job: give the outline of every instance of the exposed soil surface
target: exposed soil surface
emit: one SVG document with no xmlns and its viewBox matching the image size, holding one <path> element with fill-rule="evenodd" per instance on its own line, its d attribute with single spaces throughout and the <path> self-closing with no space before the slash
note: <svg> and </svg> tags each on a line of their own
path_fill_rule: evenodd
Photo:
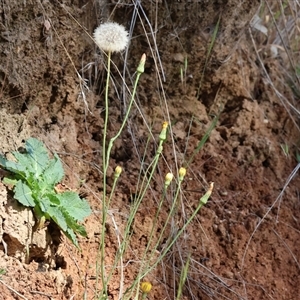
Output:
<svg viewBox="0 0 300 300">
<path fill-rule="evenodd" d="M 113 147 L 108 177 L 108 193 L 111 189 L 113 170 L 118 164 L 124 168 L 113 198 L 106 226 L 106 266 L 112 265 L 118 246 L 116 227 L 121 234 L 128 216 L 139 173 L 146 168 L 153 158 L 162 124 L 166 119 L 171 124 L 169 136 L 164 146 L 163 155 L 153 181 L 134 219 L 130 244 L 124 257 L 123 284 L 126 289 L 135 279 L 141 258 L 148 241 L 166 173 L 176 170 L 187 162 L 216 115 L 220 117 L 203 149 L 196 155 L 188 168 L 181 195 L 181 204 L 176 217 L 177 223 L 167 229 L 165 240 L 191 215 L 210 183 L 214 181 L 214 191 L 207 205 L 203 207 L 164 259 L 145 279 L 154 284 L 148 299 L 175 299 L 181 270 L 190 254 L 191 261 L 182 299 L 299 299 L 300 220 L 299 177 L 297 173 L 284 190 L 287 180 L 297 164 L 295 155 L 299 141 L 299 130 L 263 72 L 252 42 L 258 33 L 248 26 L 258 7 L 259 1 L 226 0 L 221 6 L 220 1 L 199 1 L 195 4 L 175 1 L 144 1 L 138 11 L 134 7 L 139 1 L 64 1 L 20 1 L 4 0 L 1 5 L 0 64 L 0 153 L 6 154 L 19 148 L 28 137 L 33 136 L 43 141 L 50 151 L 56 151 L 64 163 L 66 188 L 77 191 L 87 199 L 93 209 L 93 214 L 85 220 L 88 238 L 79 238 L 81 253 L 55 229 L 47 228 L 34 234 L 30 248 L 30 258 L 26 257 L 27 237 L 35 222 L 31 211 L 17 205 L 9 189 L 0 182 L 0 239 L 0 268 L 7 272 L 1 276 L 1 299 L 95 299 L 95 289 L 101 289 L 101 280 L 95 280 L 96 266 L 102 223 L 102 136 L 104 112 L 105 58 L 89 36 L 100 22 L 111 19 L 133 29 L 131 42 L 127 52 L 112 55 L 114 64 L 110 94 L 109 137 L 113 136 L 119 128 L 128 104 L 129 92 L 123 88 L 125 79 L 130 91 L 136 67 L 143 53 L 147 54 L 146 69 L 140 80 L 136 102 L 125 130 Z M 288 99 L 292 99 L 292 92 L 287 87 L 281 69 L 282 59 L 265 57 L 264 64 L 276 89 Z M 115 272 L 109 285 L 109 299 L 118 299 L 121 272 Z M 172 200 L 170 195 L 164 203 L 163 212 L 158 220 L 157 237 L 165 222 Z M 208 49 L 217 25 L 218 32 L 213 50 Z M 290 147 L 288 156 L 282 149 L 282 144 Z"/>
</svg>

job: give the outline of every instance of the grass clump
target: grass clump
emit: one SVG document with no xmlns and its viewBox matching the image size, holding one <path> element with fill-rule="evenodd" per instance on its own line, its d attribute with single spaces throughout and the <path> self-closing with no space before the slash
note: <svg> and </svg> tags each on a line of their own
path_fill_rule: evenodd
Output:
<svg viewBox="0 0 300 300">
<path fill-rule="evenodd" d="M 12 153 L 17 161 L 11 161 L 0 155 L 0 166 L 11 173 L 8 177 L 4 178 L 4 183 L 14 186 L 14 198 L 22 205 L 28 207 L 32 207 L 36 218 L 38 222 L 38 228 L 42 228 L 47 220 L 51 220 L 55 222 L 76 247 L 79 247 L 76 237 L 76 233 L 82 236 L 86 236 L 86 231 L 84 226 L 78 223 L 83 221 L 85 217 L 89 216 L 91 212 L 90 206 L 85 199 L 81 199 L 77 193 L 72 191 L 67 191 L 60 193 L 56 192 L 55 187 L 62 179 L 64 175 L 64 171 L 60 160 L 57 154 L 50 160 L 46 149 L 42 142 L 34 138 L 29 138 L 25 144 L 25 153 L 15 152 Z"/>
</svg>

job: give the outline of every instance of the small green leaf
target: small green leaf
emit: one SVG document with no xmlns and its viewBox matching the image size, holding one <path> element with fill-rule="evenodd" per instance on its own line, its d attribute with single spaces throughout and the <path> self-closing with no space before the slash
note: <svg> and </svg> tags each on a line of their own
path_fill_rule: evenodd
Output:
<svg viewBox="0 0 300 300">
<path fill-rule="evenodd" d="M 60 206 L 60 200 L 56 193 L 52 192 L 53 193 L 49 193 L 45 195 L 50 201 L 53 207 L 54 206 Z"/>
<path fill-rule="evenodd" d="M 64 232 L 64 233 L 71 241 L 79 250 L 78 240 L 77 242 L 76 236 L 73 230 L 69 228 L 65 231 Z"/>
<path fill-rule="evenodd" d="M 18 181 L 19 180 L 7 177 L 4 177 L 3 179 L 3 183 L 7 185 L 10 185 L 15 186 Z"/>
<path fill-rule="evenodd" d="M 76 228 L 73 228 L 76 233 L 82 235 L 80 236 L 86 237 L 87 235 L 87 233 L 84 226 L 77 223 L 76 224 Z"/>
<path fill-rule="evenodd" d="M 33 190 L 38 190 L 41 197 L 42 196 L 52 192 L 54 187 L 51 185 L 50 187 L 47 181 L 42 177 L 38 178 L 29 178 L 29 180 L 31 184 L 30 185 Z"/>
<path fill-rule="evenodd" d="M 26 174 L 27 177 L 34 172 L 33 171 L 31 168 L 30 161 L 31 158 L 27 156 L 29 155 L 26 153 L 21 153 L 16 151 L 12 153 L 14 157 L 15 157 L 18 162 L 18 164 L 22 166 L 25 170 Z"/>
<path fill-rule="evenodd" d="M 17 163 L 12 161 L 8 161 L 7 159 L 0 155 L 0 165 L 5 169 L 12 172 L 22 176 L 24 177 L 26 172 L 26 167 L 23 166 Z"/>
<path fill-rule="evenodd" d="M 38 204 L 42 213 L 48 213 L 49 209 L 51 205 L 51 201 L 48 196 L 49 195 L 45 195 L 44 197 L 39 199 Z"/>
<path fill-rule="evenodd" d="M 60 198 L 61 206 L 67 209 L 69 215 L 74 218 L 74 219 L 79 221 L 83 221 L 83 219 L 91 214 L 91 209 L 88 203 L 85 199 L 81 199 L 77 193 L 70 191 L 66 191 L 66 192 L 59 194 L 58 195 L 59 200 Z"/>
<path fill-rule="evenodd" d="M 54 153 L 54 158 L 50 160 L 49 164 L 48 165 L 43 174 L 43 178 L 47 183 L 47 184 L 53 188 L 54 188 L 55 185 L 61 181 L 64 175 L 64 173 L 62 165 L 60 160 L 56 153 L 55 155 Z"/>
<path fill-rule="evenodd" d="M 83 225 L 78 224 L 75 219 L 71 216 L 69 214 L 66 210 L 63 210 L 64 215 L 68 226 L 70 228 L 75 232 L 83 236 L 86 236 L 87 234 Z"/>
<path fill-rule="evenodd" d="M 27 207 L 33 207 L 35 206 L 35 202 L 33 196 L 32 198 L 32 193 L 31 189 L 27 186 L 28 185 L 20 180 L 16 183 L 14 190 L 15 193 L 14 198 L 20 202 L 23 205 Z"/>
<path fill-rule="evenodd" d="M 48 164 L 49 160 L 48 152 L 43 143 L 38 140 L 34 138 L 30 138 L 25 142 L 25 146 L 27 153 L 28 160 L 27 167 L 31 169 L 29 170 L 34 173 L 36 178 L 40 176 L 46 168 Z"/>
<path fill-rule="evenodd" d="M 64 231 L 66 231 L 68 226 L 66 221 L 65 216 L 62 211 L 60 207 L 54 206 L 50 206 L 47 212 L 49 215 L 58 226 Z"/>
</svg>

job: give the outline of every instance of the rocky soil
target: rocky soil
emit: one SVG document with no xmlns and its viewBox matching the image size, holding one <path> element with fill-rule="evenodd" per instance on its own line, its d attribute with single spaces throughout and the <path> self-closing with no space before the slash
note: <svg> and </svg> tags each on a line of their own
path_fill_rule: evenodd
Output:
<svg viewBox="0 0 300 300">
<path fill-rule="evenodd" d="M 299 299 L 300 224 L 299 177 L 297 172 L 287 186 L 287 181 L 297 164 L 296 155 L 299 144 L 299 130 L 291 111 L 283 105 L 282 99 L 288 99 L 297 108 L 297 103 L 282 71 L 283 66 L 288 68 L 287 62 L 280 57 L 263 56 L 263 63 L 270 77 L 266 77 L 254 46 L 259 46 L 260 33 L 248 25 L 259 6 L 259 1 L 226 0 L 222 5 L 219 1 L 112 1 L 76 0 L 54 1 L 24 0 L 3 0 L 0 7 L 0 153 L 4 155 L 19 148 L 28 137 L 33 136 L 43 141 L 51 152 L 56 151 L 63 161 L 66 175 L 63 182 L 68 188 L 76 191 L 88 199 L 94 213 L 86 220 L 87 238 L 79 238 L 81 253 L 55 229 L 47 228 L 38 233 L 32 233 L 35 221 L 31 211 L 17 204 L 11 191 L 0 182 L 0 267 L 6 271 L 1 277 L 1 299 L 95 299 L 95 290 L 101 286 L 95 278 L 101 228 L 102 174 L 102 140 L 106 57 L 95 45 L 91 37 L 93 31 L 98 24 L 109 19 L 121 23 L 130 31 L 131 41 L 127 50 L 120 54 L 113 54 L 112 82 L 109 96 L 110 102 L 109 136 L 113 136 L 119 128 L 127 106 L 135 70 L 142 54 L 147 53 L 145 73 L 141 76 L 135 105 L 131 113 L 129 122 L 121 137 L 114 145 L 110 162 L 109 176 L 117 164 L 124 169 L 111 205 L 110 216 L 107 221 L 106 252 L 106 264 L 111 264 L 118 247 L 114 224 L 122 231 L 127 218 L 138 176 L 142 168 L 141 157 L 147 165 L 153 156 L 162 124 L 166 120 L 170 122 L 171 128 L 153 184 L 136 215 L 132 228 L 132 236 L 124 260 L 124 287 L 129 286 L 134 281 L 142 251 L 146 246 L 166 172 L 175 171 L 187 162 L 216 115 L 220 118 L 204 147 L 194 158 L 188 168 L 182 191 L 178 222 L 191 213 L 212 181 L 215 187 L 211 198 L 159 266 L 145 278 L 154 285 L 148 299 L 175 299 L 181 269 L 191 254 L 189 273 L 181 299 Z M 115 274 L 109 288 L 109 299 L 118 299 L 120 274 Z M 158 223 L 162 227 L 172 199 L 167 199 L 162 216 Z M 30 246 L 30 257 L 26 258 L 29 236 L 33 236 Z M 217 35 L 211 51 L 210 45 L 217 28 Z M 108 190 L 113 183 L 108 175 Z M 288 146 L 290 152 L 283 151 L 283 145 Z M 1 170 L 1 179 L 6 174 Z"/>
</svg>

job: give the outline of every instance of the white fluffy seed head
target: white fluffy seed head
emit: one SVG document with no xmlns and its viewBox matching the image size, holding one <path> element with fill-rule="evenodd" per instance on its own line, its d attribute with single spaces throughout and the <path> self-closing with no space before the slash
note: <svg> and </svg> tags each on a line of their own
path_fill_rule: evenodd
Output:
<svg viewBox="0 0 300 300">
<path fill-rule="evenodd" d="M 108 52 L 119 52 L 125 49 L 129 42 L 128 32 L 126 31 L 125 27 L 119 24 L 112 22 L 108 22 L 100 25 L 96 28 L 93 35 L 96 43 L 101 50 Z"/>
</svg>

